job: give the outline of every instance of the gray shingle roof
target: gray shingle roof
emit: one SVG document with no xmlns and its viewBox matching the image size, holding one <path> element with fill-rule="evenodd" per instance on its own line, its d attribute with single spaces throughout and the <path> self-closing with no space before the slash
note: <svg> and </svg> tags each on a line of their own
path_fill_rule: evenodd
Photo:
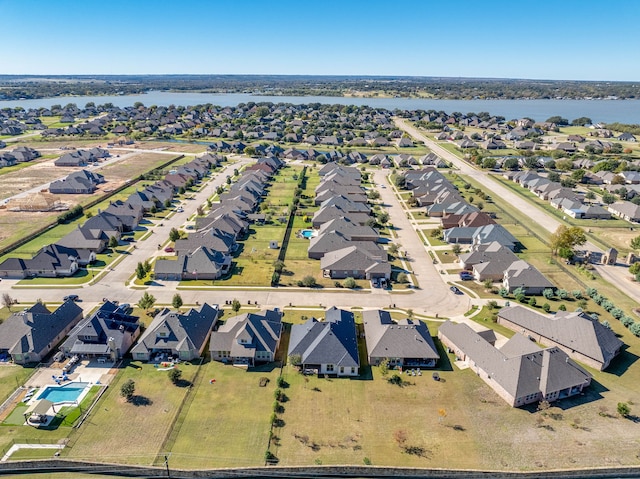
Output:
<svg viewBox="0 0 640 479">
<path fill-rule="evenodd" d="M 333 307 L 327 311 L 325 321 L 321 322 L 314 318 L 309 319 L 303 324 L 292 325 L 288 355 L 299 354 L 302 358 L 302 364 L 316 365 L 323 364 L 332 364 L 338 367 L 359 367 L 359 362 L 355 322 L 352 313 Z"/>
<path fill-rule="evenodd" d="M 364 310 L 363 317 L 367 348 L 369 357 L 384 358 L 409 358 L 440 359 L 436 347 L 425 323 L 418 320 L 403 320 L 396 323 L 392 320 L 389 312 L 381 310 Z"/>
<path fill-rule="evenodd" d="M 189 350 L 199 351 L 206 341 L 218 317 L 218 306 L 205 303 L 197 310 L 192 308 L 186 313 L 179 313 L 166 308 L 157 315 L 132 349 L 132 353 L 143 352 L 154 349 Z"/>
<path fill-rule="evenodd" d="M 521 327 L 540 335 L 568 348 L 604 364 L 608 364 L 611 359 L 617 354 L 624 343 L 616 337 L 612 331 L 585 313 L 577 312 L 559 312 L 553 317 L 542 315 L 520 306 L 513 306 L 508 308 L 504 308 L 499 312 L 499 316 Z"/>
<path fill-rule="evenodd" d="M 272 310 L 268 310 L 257 313 L 247 313 L 230 318 L 211 335 L 210 351 L 230 351 L 232 357 L 246 357 L 255 358 L 255 352 L 268 352 L 275 354 L 279 342 L 282 329 L 282 313 Z"/>
<path fill-rule="evenodd" d="M 542 392 L 543 395 L 590 381 L 591 375 L 574 362 L 559 348 L 549 348 L 542 350 L 522 335 L 516 334 L 499 350 L 486 341 L 466 324 L 447 321 L 439 329 L 440 333 L 457 347 L 481 369 L 487 373 L 491 381 L 495 382 L 515 399 Z"/>
</svg>

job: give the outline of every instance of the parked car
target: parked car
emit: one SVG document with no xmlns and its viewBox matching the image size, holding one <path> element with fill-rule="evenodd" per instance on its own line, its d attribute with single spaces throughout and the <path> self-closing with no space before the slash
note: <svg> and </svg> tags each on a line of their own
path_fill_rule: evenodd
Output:
<svg viewBox="0 0 640 479">
<path fill-rule="evenodd" d="M 463 280 L 473 280 L 474 278 L 473 274 L 471 272 L 467 271 L 461 271 L 459 274 L 460 279 Z"/>
<path fill-rule="evenodd" d="M 71 294 L 71 295 L 64 296 L 63 301 L 79 301 L 79 296 L 75 294 Z"/>
<path fill-rule="evenodd" d="M 458 288 L 455 286 L 451 286 L 450 289 L 454 294 L 462 294 L 462 291 Z"/>
<path fill-rule="evenodd" d="M 174 248 L 170 247 L 166 247 L 164 250 L 165 252 L 170 253 L 174 252 L 175 250 Z"/>
<path fill-rule="evenodd" d="M 180 207 L 179 206 L 176 210 L 177 214 L 178 213 L 184 212 L 184 208 Z"/>
</svg>

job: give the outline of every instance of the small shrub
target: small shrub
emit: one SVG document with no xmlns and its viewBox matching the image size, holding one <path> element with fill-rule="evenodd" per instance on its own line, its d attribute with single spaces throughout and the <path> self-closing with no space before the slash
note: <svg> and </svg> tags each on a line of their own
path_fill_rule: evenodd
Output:
<svg viewBox="0 0 640 479">
<path fill-rule="evenodd" d="M 542 305 L 542 309 L 548 314 L 551 308 L 549 304 L 550 303 L 545 303 Z"/>
<path fill-rule="evenodd" d="M 567 310 L 565 305 L 564 304 L 560 304 L 560 306 L 558 308 L 559 311 L 565 311 Z"/>
<path fill-rule="evenodd" d="M 625 418 L 629 416 L 630 412 L 630 408 L 628 404 L 621 402 L 617 404 L 617 411 L 620 416 Z"/>
<path fill-rule="evenodd" d="M 368 457 L 364 457 L 363 462 L 363 464 L 368 466 L 373 464 L 372 463 L 371 461 Z"/>
</svg>

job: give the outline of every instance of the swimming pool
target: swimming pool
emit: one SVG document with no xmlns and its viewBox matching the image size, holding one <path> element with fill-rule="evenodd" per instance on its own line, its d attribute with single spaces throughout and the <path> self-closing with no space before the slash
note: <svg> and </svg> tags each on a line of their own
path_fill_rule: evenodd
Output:
<svg viewBox="0 0 640 479">
<path fill-rule="evenodd" d="M 315 236 L 315 232 L 314 230 L 306 229 L 301 231 L 301 234 L 304 238 L 309 239 Z"/>
<path fill-rule="evenodd" d="M 54 404 L 66 402 L 71 402 L 78 401 L 78 399 L 86 389 L 89 384 L 90 383 L 72 382 L 62 386 L 47 386 L 42 390 L 37 399 L 47 399 L 53 402 Z"/>
</svg>

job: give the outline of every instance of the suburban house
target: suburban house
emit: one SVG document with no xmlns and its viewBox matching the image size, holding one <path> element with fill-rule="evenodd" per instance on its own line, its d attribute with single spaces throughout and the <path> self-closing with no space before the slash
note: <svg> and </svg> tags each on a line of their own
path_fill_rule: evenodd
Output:
<svg viewBox="0 0 640 479">
<path fill-rule="evenodd" d="M 140 323 L 138 317 L 128 315 L 124 309 L 119 307 L 116 303 L 107 300 L 96 312 L 79 322 L 70 333 L 60 349 L 68 358 L 75 355 L 88 358 L 95 358 L 101 360 L 115 361 L 122 358 L 140 334 Z"/>
<path fill-rule="evenodd" d="M 39 302 L 30 307 L 19 312 L 15 312 L 0 324 L 0 357 L 8 358 L 10 356 L 14 363 L 23 365 L 42 361 L 82 318 L 84 312 L 74 301 L 66 301 L 52 312 Z"/>
<path fill-rule="evenodd" d="M 190 252 L 180 251 L 176 259 L 157 259 L 154 266 L 154 279 L 161 280 L 179 281 L 192 279 L 199 280 L 215 280 L 227 274 L 231 266 L 231 256 L 211 249 L 204 246 L 200 246 L 194 251 Z"/>
<path fill-rule="evenodd" d="M 622 202 L 618 202 L 608 205 L 608 210 L 614 215 L 621 218 L 631 222 L 640 222 L 640 206 L 628 201 L 624 201 Z"/>
<path fill-rule="evenodd" d="M 153 360 L 157 354 L 164 354 L 178 358 L 183 361 L 190 361 L 201 356 L 213 328 L 217 321 L 219 310 L 217 305 L 211 305 L 204 303 L 199 310 L 191 308 L 187 313 L 181 313 L 165 308 L 159 313 L 154 318 L 131 351 L 133 359 L 147 361 Z"/>
<path fill-rule="evenodd" d="M 466 324 L 447 321 L 439 328 L 438 337 L 449 352 L 454 353 L 458 361 L 463 361 L 473 371 L 504 400 L 513 407 L 519 407 L 544 400 L 551 402 L 581 393 L 584 388 L 590 385 L 592 377 L 588 372 L 570 359 L 564 351 L 556 347 L 542 349 L 522 334 L 516 334 L 500 347 L 496 349 L 494 341 L 487 341 L 483 335 L 476 332 Z"/>
<path fill-rule="evenodd" d="M 96 185 L 104 182 L 104 179 L 103 175 L 85 170 L 81 170 L 70 174 L 66 178 L 52 182 L 49 187 L 49 192 L 53 194 L 92 194 L 96 189 Z"/>
<path fill-rule="evenodd" d="M 275 354 L 279 346 L 282 329 L 282 312 L 275 310 L 268 310 L 257 313 L 247 313 L 230 318 L 211 335 L 210 345 L 211 359 L 236 365 L 252 367 L 257 363 L 270 362 L 275 361 Z"/>
<path fill-rule="evenodd" d="M 340 249 L 325 253 L 320 261 L 320 266 L 323 271 L 323 276 L 335 279 L 344 279 L 350 277 L 357 279 L 372 279 L 379 278 L 390 279 L 391 275 L 391 266 L 387 260 L 388 256 L 385 250 L 374 251 L 365 249 L 360 249 L 355 245 L 351 245 Z"/>
<path fill-rule="evenodd" d="M 291 330 L 288 353 L 289 361 L 300 366 L 305 370 L 312 370 L 320 374 L 343 376 L 357 376 L 359 372 L 359 361 L 356 326 L 353 313 L 333 307 L 326 311 L 324 322 L 312 317 L 303 324 L 292 325 Z"/>
<path fill-rule="evenodd" d="M 426 324 L 418 320 L 403 319 L 395 322 L 388 311 L 380 310 L 364 310 L 363 315 L 364 326 L 367 348 L 368 360 L 371 365 L 378 365 L 383 360 L 388 360 L 390 366 L 407 367 L 435 367 L 439 358 L 439 354 Z"/>
<path fill-rule="evenodd" d="M 463 269 L 473 271 L 474 278 L 478 281 L 484 281 L 488 279 L 492 281 L 502 281 L 504 278 L 504 272 L 515 262 L 520 259 L 508 248 L 496 242 L 492 242 L 487 244 L 472 245 L 470 252 L 459 255 L 459 261 Z"/>
<path fill-rule="evenodd" d="M 321 259 L 325 254 L 351 246 L 356 246 L 359 251 L 367 250 L 382 256 L 384 254 L 384 250 L 382 246 L 373 241 L 352 241 L 341 232 L 336 230 L 326 232 L 317 236 L 310 238 L 308 250 L 308 257 L 311 259 Z"/>
<path fill-rule="evenodd" d="M 521 306 L 513 306 L 501 309 L 498 315 L 498 323 L 518 332 L 528 336 L 539 343 L 560 348 L 572 358 L 598 370 L 603 370 L 607 368 L 612 360 L 620 353 L 624 343 L 616 337 L 615 333 L 584 312 L 557 312 L 554 316 L 542 315 Z"/>
<path fill-rule="evenodd" d="M 526 295 L 540 295 L 546 289 L 550 289 L 555 290 L 556 288 L 542 273 L 533 266 L 523 260 L 514 261 L 504 272 L 503 281 L 503 286 L 511 293 L 520 287 Z"/>
<path fill-rule="evenodd" d="M 9 258 L 4 261 L 0 264 L 0 278 L 6 278 L 21 279 L 31 277 L 63 277 L 72 276 L 78 269 L 80 264 L 87 264 L 96 260 L 95 253 L 90 253 L 63 246 L 58 244 L 52 244 L 44 247 L 31 259 Z"/>
</svg>

